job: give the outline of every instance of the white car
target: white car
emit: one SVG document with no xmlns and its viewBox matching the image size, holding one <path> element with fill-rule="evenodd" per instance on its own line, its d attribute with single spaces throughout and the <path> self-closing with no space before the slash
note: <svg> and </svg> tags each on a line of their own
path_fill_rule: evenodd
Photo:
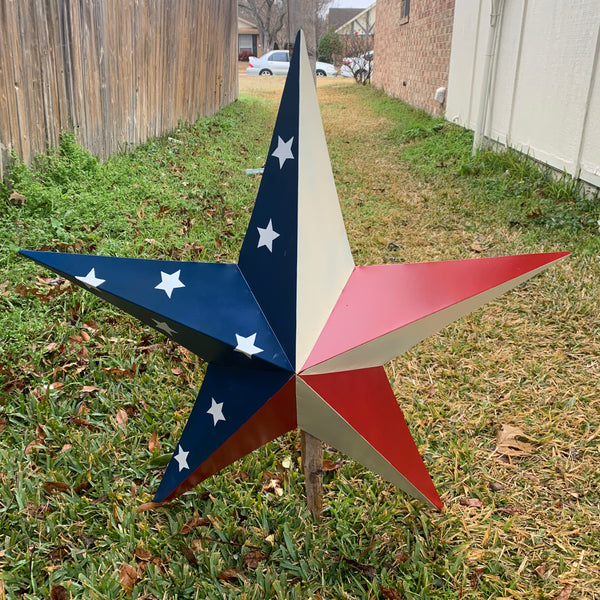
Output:
<svg viewBox="0 0 600 600">
<path fill-rule="evenodd" d="M 265 54 L 259 58 L 251 56 L 249 59 L 249 65 L 246 70 L 247 75 L 261 75 L 265 76 L 278 75 L 287 75 L 290 64 L 290 58 L 288 50 L 274 50 Z M 339 74 L 332 64 L 316 61 L 316 76 L 327 76 L 334 77 Z"/>
<path fill-rule="evenodd" d="M 342 66 L 340 70 L 340 74 L 345 77 L 354 77 L 362 81 L 370 78 L 372 72 L 373 54 L 372 50 L 359 56 L 344 58 Z"/>
</svg>

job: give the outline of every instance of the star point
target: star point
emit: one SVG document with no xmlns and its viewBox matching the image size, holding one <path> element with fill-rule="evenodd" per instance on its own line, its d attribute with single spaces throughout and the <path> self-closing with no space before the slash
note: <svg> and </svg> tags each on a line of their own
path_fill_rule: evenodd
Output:
<svg viewBox="0 0 600 600">
<path fill-rule="evenodd" d="M 264 246 L 272 253 L 273 249 L 273 241 L 281 235 L 275 231 L 274 231 L 271 218 L 268 223 L 266 228 L 257 227 L 259 234 L 259 239 L 258 243 L 257 248 Z"/>
<path fill-rule="evenodd" d="M 217 403 L 214 398 L 211 398 L 211 406 L 206 412 L 213 417 L 213 426 L 216 426 L 219 421 L 227 421 L 223 414 L 223 407 L 224 403 Z"/>
<path fill-rule="evenodd" d="M 165 291 L 170 300 L 173 290 L 179 288 L 185 287 L 185 284 L 182 283 L 179 278 L 181 272 L 182 271 L 178 270 L 171 274 L 161 271 L 161 282 L 155 286 L 155 289 L 159 289 Z"/>
<path fill-rule="evenodd" d="M 96 288 L 103 284 L 106 280 L 98 278 L 95 273 L 95 268 L 92 268 L 87 275 L 83 276 L 75 276 L 76 279 L 80 281 L 87 286 L 90 287 Z"/>
<path fill-rule="evenodd" d="M 273 151 L 272 156 L 279 158 L 279 163 L 280 171 L 284 165 L 286 160 L 295 158 L 293 155 L 291 148 L 294 139 L 294 135 L 286 142 L 278 135 L 278 143 L 277 148 Z"/>
<path fill-rule="evenodd" d="M 237 345 L 234 350 L 243 354 L 249 358 L 250 358 L 254 355 L 264 351 L 255 345 L 256 338 L 257 334 L 255 333 L 247 337 L 242 336 L 236 333 L 235 335 L 236 337 Z"/>
</svg>

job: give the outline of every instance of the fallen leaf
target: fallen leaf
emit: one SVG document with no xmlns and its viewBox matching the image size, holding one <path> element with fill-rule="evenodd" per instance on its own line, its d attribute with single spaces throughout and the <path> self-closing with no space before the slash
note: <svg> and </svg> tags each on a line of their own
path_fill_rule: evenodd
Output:
<svg viewBox="0 0 600 600">
<path fill-rule="evenodd" d="M 201 527 L 210 525 L 210 521 L 203 517 L 194 517 L 185 524 L 181 529 L 180 533 L 184 535 L 190 532 L 194 529 Z"/>
<path fill-rule="evenodd" d="M 386 588 L 380 585 L 379 589 L 383 597 L 388 600 L 402 600 L 401 594 L 397 590 L 390 588 Z"/>
<path fill-rule="evenodd" d="M 49 385 L 49 387 L 50 389 L 55 390 L 62 390 L 64 387 L 64 383 L 62 382 L 54 382 Z"/>
<path fill-rule="evenodd" d="M 262 490 L 264 492 L 271 492 L 275 494 L 275 495 L 279 497 L 283 496 L 284 492 L 283 488 L 279 479 L 270 479 L 263 485 Z"/>
<path fill-rule="evenodd" d="M 119 581 L 121 586 L 126 592 L 131 593 L 138 579 L 137 570 L 131 565 L 127 563 L 124 563 L 120 570 L 119 577 Z"/>
<path fill-rule="evenodd" d="M 84 480 L 73 488 L 73 491 L 78 494 L 82 494 L 82 493 L 91 489 L 92 485 L 89 481 L 85 480 Z"/>
<path fill-rule="evenodd" d="M 371 578 L 375 577 L 377 573 L 376 569 L 373 566 L 361 563 L 353 559 L 348 558 L 343 556 L 344 563 L 345 562 L 351 567 L 363 573 L 366 577 Z"/>
<path fill-rule="evenodd" d="M 535 575 L 540 578 L 542 578 L 546 571 L 546 563 L 542 563 L 537 567 L 534 570 Z"/>
<path fill-rule="evenodd" d="M 568 600 L 570 597 L 573 590 L 573 586 L 567 583 L 555 598 L 554 600 Z"/>
<path fill-rule="evenodd" d="M 181 546 L 180 549 L 186 558 L 193 566 L 197 567 L 199 566 L 193 550 L 189 547 L 185 546 Z"/>
<path fill-rule="evenodd" d="M 504 424 L 498 434 L 496 444 L 495 453 L 505 456 L 521 457 L 531 455 L 533 449 L 533 445 L 516 438 L 531 439 L 520 428 Z"/>
<path fill-rule="evenodd" d="M 65 493 L 71 490 L 70 486 L 63 482 L 55 481 L 44 482 L 43 486 L 47 493 L 52 493 L 57 492 L 61 493 Z"/>
<path fill-rule="evenodd" d="M 66 588 L 61 585 L 53 586 L 50 591 L 50 600 L 67 600 L 68 594 Z"/>
<path fill-rule="evenodd" d="M 159 503 L 151 502 L 147 502 L 142 504 L 136 509 L 137 514 L 138 513 L 146 512 L 155 508 L 161 504 Z"/>
<path fill-rule="evenodd" d="M 64 453 L 72 449 L 72 445 L 70 444 L 64 444 L 61 449 L 59 453 Z"/>
<path fill-rule="evenodd" d="M 244 554 L 243 559 L 244 564 L 247 568 L 256 569 L 259 565 L 268 555 L 258 549 L 257 551 L 251 551 Z"/>
<path fill-rule="evenodd" d="M 140 560 L 146 562 L 150 561 L 152 558 L 152 553 L 146 549 L 139 547 L 135 549 L 134 554 L 135 557 Z"/>
<path fill-rule="evenodd" d="M 26 456 L 30 455 L 36 447 L 45 445 L 44 444 L 44 440 L 38 437 L 31 441 L 27 446 L 24 452 Z"/>
<path fill-rule="evenodd" d="M 126 428 L 128 421 L 128 417 L 129 419 L 127 412 L 123 409 L 122 408 L 117 411 L 116 418 L 116 420 L 119 425 L 124 428 Z"/>
<path fill-rule="evenodd" d="M 158 451 L 161 449 L 161 445 L 159 441 L 158 440 L 158 436 L 156 431 L 151 434 L 148 444 L 148 448 L 150 452 Z"/>
<path fill-rule="evenodd" d="M 64 559 L 68 555 L 70 551 L 69 547 L 65 545 L 55 547 L 47 553 L 48 557 L 53 561 L 60 561 Z"/>
<path fill-rule="evenodd" d="M 235 583 L 239 580 L 246 580 L 245 574 L 241 571 L 236 569 L 228 569 L 223 571 L 218 575 L 218 579 L 224 581 L 231 583 Z"/>
<path fill-rule="evenodd" d="M 90 385 L 86 385 L 85 387 L 84 385 L 80 391 L 83 393 L 91 393 L 97 391 L 102 392 L 102 393 L 106 392 L 106 389 L 102 389 L 95 386 Z"/>
<path fill-rule="evenodd" d="M 405 563 L 409 560 L 409 556 L 404 553 L 400 553 L 395 555 L 394 560 L 394 566 Z"/>
<path fill-rule="evenodd" d="M 72 424 L 85 427 L 93 431 L 93 430 L 97 430 L 99 427 L 95 425 L 80 417 L 75 417 L 70 420 Z"/>
<path fill-rule="evenodd" d="M 480 499 L 476 498 L 464 498 L 460 500 L 460 504 L 468 507 L 481 509 L 485 507 L 483 503 Z"/>
<path fill-rule="evenodd" d="M 481 244 L 478 242 L 473 242 L 470 247 L 471 251 L 478 253 L 479 253 L 483 252 L 483 248 Z"/>
<path fill-rule="evenodd" d="M 25 205 L 26 198 L 25 196 L 21 194 L 16 191 L 12 191 L 10 195 L 9 196 L 9 201 L 10 201 L 21 206 Z"/>
<path fill-rule="evenodd" d="M 323 466 L 322 468 L 323 472 L 335 472 L 339 470 L 343 465 L 343 461 L 333 461 L 325 459 L 323 461 Z"/>
</svg>

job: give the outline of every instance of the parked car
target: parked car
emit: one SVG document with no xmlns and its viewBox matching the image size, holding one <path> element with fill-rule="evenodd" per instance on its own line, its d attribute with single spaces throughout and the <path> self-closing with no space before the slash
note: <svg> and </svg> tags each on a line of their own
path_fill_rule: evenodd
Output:
<svg viewBox="0 0 600 600">
<path fill-rule="evenodd" d="M 345 77 L 353 77 L 363 81 L 370 78 L 372 72 L 373 56 L 373 52 L 372 50 L 355 57 L 348 57 L 343 59 L 340 74 Z"/>
<path fill-rule="evenodd" d="M 249 66 L 246 70 L 247 75 L 261 75 L 265 76 L 278 75 L 287 75 L 290 64 L 290 58 L 288 50 L 274 50 L 265 54 L 259 58 L 253 56 L 249 58 Z M 327 76 L 334 77 L 339 74 L 332 64 L 316 61 L 316 76 Z"/>
</svg>

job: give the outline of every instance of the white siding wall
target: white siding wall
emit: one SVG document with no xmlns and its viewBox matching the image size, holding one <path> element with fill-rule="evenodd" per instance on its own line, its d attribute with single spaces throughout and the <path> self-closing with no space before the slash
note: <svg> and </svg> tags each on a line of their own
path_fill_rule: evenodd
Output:
<svg viewBox="0 0 600 600">
<path fill-rule="evenodd" d="M 581 0 L 569 2 L 557 2 L 545 0 L 505 0 L 502 20 L 496 55 L 493 84 L 485 130 L 486 136 L 514 147 L 560 170 L 564 170 L 600 187 L 600 0 Z M 477 121 L 482 90 L 483 66 L 490 26 L 491 0 L 456 0 L 446 115 L 449 120 L 473 129 Z"/>
</svg>

